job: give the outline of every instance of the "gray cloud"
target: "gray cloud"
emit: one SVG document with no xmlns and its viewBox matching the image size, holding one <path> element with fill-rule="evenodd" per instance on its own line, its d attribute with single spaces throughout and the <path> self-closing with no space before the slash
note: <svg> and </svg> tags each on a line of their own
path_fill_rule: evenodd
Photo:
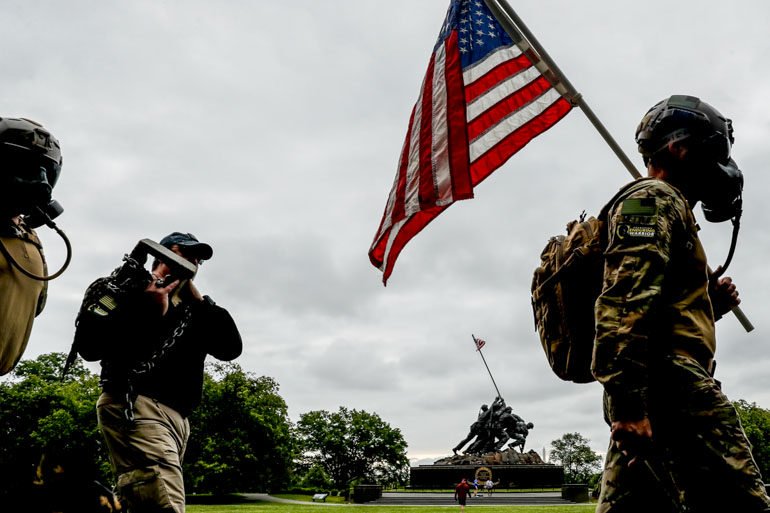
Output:
<svg viewBox="0 0 770 513">
<path fill-rule="evenodd" d="M 83 0 L 65 3 L 3 2 L 1 115 L 25 115 L 43 122 L 62 141 L 65 164 L 55 195 L 66 208 L 59 221 L 72 240 L 76 255 L 69 270 L 51 285 L 48 309 L 37 321 L 26 357 L 68 349 L 82 292 L 92 279 L 110 272 L 141 237 L 159 238 L 173 230 L 191 231 L 214 246 L 216 254 L 196 278 L 200 287 L 233 313 L 248 345 L 239 362 L 248 370 L 277 378 L 293 419 L 312 409 L 358 408 L 376 412 L 405 434 L 411 458 L 431 460 L 444 455 L 464 436 L 481 403 L 493 400 L 494 388 L 471 342 L 471 332 L 488 340 L 485 355 L 503 395 L 519 414 L 536 424 L 528 445 L 539 450 L 566 432 L 579 431 L 591 439 L 594 450 L 604 451 L 608 431 L 601 418 L 601 389 L 596 385 L 576 386 L 561 382 L 548 371 L 531 319 L 529 284 L 543 244 L 584 209 L 594 214 L 629 176 L 579 111 L 531 143 L 476 189 L 476 199 L 455 204 L 406 246 L 386 289 L 366 256 L 393 179 L 410 112 L 447 5 L 447 0 L 393 1 L 259 2 L 104 2 Z M 621 3 L 602 0 L 587 5 L 561 0 L 520 0 L 515 7 L 634 161 L 641 165 L 631 136 L 639 118 L 654 102 L 676 92 L 700 95 L 736 121 L 735 157 L 746 173 L 745 213 L 740 244 L 731 270 L 757 331 L 746 335 L 730 316 L 719 322 L 719 375 L 729 396 L 770 405 L 765 337 L 770 285 L 763 259 L 769 254 L 766 143 L 770 120 L 765 104 L 770 83 L 766 29 L 770 3 L 753 0 L 734 5 L 713 1 Z M 724 257 L 729 243 L 729 226 L 703 224 L 703 240 L 715 264 Z M 63 260 L 62 245 L 49 231 L 42 231 L 51 265 Z"/>
</svg>

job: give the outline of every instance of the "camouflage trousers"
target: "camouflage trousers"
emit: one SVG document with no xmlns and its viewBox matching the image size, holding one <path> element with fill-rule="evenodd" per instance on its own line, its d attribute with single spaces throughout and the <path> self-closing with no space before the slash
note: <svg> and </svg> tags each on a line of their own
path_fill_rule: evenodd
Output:
<svg viewBox="0 0 770 513">
<path fill-rule="evenodd" d="M 770 502 L 746 437 L 735 409 L 720 389 L 720 385 L 693 359 L 675 355 L 650 373 L 655 382 L 650 391 L 649 406 L 653 435 L 653 447 L 641 462 L 628 467 L 628 459 L 610 442 L 602 477 L 600 498 L 596 509 L 596 513 L 640 513 L 663 512 L 713 513 L 738 512 L 743 513 L 770 512 Z M 608 399 L 605 393 L 605 417 L 607 410 Z"/>
<path fill-rule="evenodd" d="M 117 478 L 118 489 L 128 508 L 128 513 L 185 513 L 185 496 L 182 471 L 182 461 L 189 435 L 189 422 L 176 411 L 148 397 L 139 395 L 134 404 L 134 422 L 128 422 L 124 417 L 125 401 L 105 392 L 100 397 L 97 403 L 97 415 L 101 431 L 107 446 L 112 466 Z"/>
</svg>

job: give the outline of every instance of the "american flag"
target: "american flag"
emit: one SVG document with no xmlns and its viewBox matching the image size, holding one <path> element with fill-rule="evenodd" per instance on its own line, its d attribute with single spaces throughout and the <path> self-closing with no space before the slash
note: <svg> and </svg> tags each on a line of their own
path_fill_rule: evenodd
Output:
<svg viewBox="0 0 770 513">
<path fill-rule="evenodd" d="M 483 340 L 479 338 L 475 338 L 474 336 L 474 339 L 477 351 L 479 351 L 485 346 L 486 342 Z"/>
<path fill-rule="evenodd" d="M 381 222 L 369 252 L 371 263 L 383 271 L 383 284 L 387 282 L 397 258 L 406 243 L 453 202 L 473 197 L 473 189 L 532 139 L 552 126 L 570 111 L 572 105 L 554 88 L 555 79 L 521 36 L 508 34 L 482 0 L 452 0 L 428 66 L 419 97 L 412 112 L 396 175 Z"/>
</svg>

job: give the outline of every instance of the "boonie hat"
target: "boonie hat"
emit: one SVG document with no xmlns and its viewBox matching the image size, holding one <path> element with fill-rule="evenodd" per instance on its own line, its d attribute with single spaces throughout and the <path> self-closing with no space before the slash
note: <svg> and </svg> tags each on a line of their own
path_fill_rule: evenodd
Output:
<svg viewBox="0 0 770 513">
<path fill-rule="evenodd" d="M 170 249 L 174 244 L 184 249 L 185 254 L 189 254 L 197 257 L 203 260 L 209 260 L 213 255 L 213 250 L 211 246 L 205 243 L 201 243 L 192 233 L 173 232 L 161 239 L 160 244 L 165 247 Z"/>
</svg>

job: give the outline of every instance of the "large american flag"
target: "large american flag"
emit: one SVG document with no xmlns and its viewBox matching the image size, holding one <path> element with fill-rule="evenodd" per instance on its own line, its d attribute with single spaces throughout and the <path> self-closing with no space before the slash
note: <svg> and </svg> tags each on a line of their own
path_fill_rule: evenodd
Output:
<svg viewBox="0 0 770 513">
<path fill-rule="evenodd" d="M 508 35 L 482 0 L 452 0 L 428 66 L 419 97 L 412 112 L 396 175 L 381 222 L 369 252 L 371 263 L 383 271 L 383 283 L 387 282 L 397 258 L 406 243 L 453 202 L 474 197 L 472 189 L 532 139 L 552 126 L 571 110 L 571 104 L 552 86 L 556 81 L 521 35 Z"/>
</svg>

